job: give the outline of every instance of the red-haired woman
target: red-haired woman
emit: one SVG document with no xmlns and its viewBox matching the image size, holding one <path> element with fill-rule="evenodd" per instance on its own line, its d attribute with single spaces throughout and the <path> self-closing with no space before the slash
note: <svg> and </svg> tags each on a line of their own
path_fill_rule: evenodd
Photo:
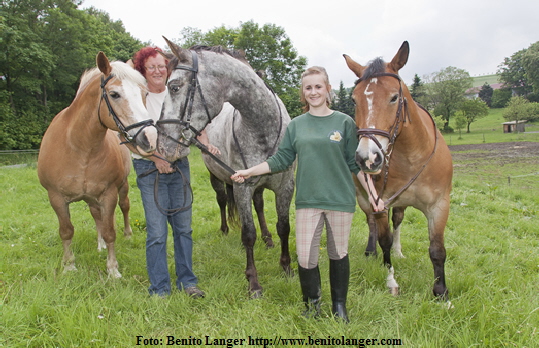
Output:
<svg viewBox="0 0 539 348">
<path fill-rule="evenodd" d="M 157 153 L 153 156 L 144 158 L 133 152 L 133 162 L 137 177 L 137 184 L 140 190 L 145 213 L 147 234 L 146 245 L 146 255 L 147 269 L 150 281 L 149 295 L 168 296 L 171 292 L 171 282 L 168 269 L 166 244 L 168 232 L 168 223 L 172 227 L 174 246 L 175 269 L 177 278 L 176 283 L 178 289 L 183 290 L 190 296 L 197 298 L 204 297 L 204 292 L 197 287 L 198 280 L 193 271 L 192 258 L 193 245 L 191 224 L 193 211 L 189 208 L 171 215 L 166 214 L 161 210 L 169 210 L 181 207 L 190 207 L 190 202 L 183 201 L 191 198 L 184 192 L 188 187 L 184 184 L 190 181 L 189 161 L 186 157 L 175 162 L 173 167 Z M 145 47 L 138 51 L 133 58 L 134 67 L 146 78 L 148 90 L 146 105 L 150 115 L 155 122 L 159 119 L 163 102 L 167 93 L 167 60 L 159 53 L 162 49 L 155 47 Z M 208 143 L 207 136 L 203 133 L 198 139 L 207 146 L 212 153 L 219 153 L 218 149 Z M 156 180 L 156 176 L 159 176 L 158 196 L 154 198 L 154 187 Z"/>
</svg>

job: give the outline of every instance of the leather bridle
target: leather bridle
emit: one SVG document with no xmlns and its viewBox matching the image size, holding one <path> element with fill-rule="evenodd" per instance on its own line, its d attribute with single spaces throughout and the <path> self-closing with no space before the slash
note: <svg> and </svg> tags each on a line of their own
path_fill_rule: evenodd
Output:
<svg viewBox="0 0 539 348">
<path fill-rule="evenodd" d="M 101 101 L 104 100 L 106 104 L 109 111 L 109 114 L 113 119 L 119 131 L 125 138 L 127 143 L 135 144 L 138 136 L 145 128 L 150 126 L 154 126 L 154 121 L 151 119 L 149 119 L 126 126 L 123 124 L 115 112 L 110 102 L 105 86 L 115 75 L 111 74 L 105 79 L 101 74 L 101 83 L 100 85 L 102 92 L 98 108 L 98 118 L 100 123 L 103 127 L 108 128 L 103 123 L 101 119 L 100 112 Z M 140 128 L 133 137 L 128 132 L 132 129 L 136 128 L 140 126 Z"/>
<path fill-rule="evenodd" d="M 189 147 L 192 142 L 194 142 L 193 138 L 188 138 L 183 131 L 190 130 L 197 136 L 200 136 L 200 131 L 205 128 L 207 124 L 211 123 L 211 116 L 206 102 L 201 89 L 197 74 L 198 74 L 198 56 L 195 51 L 191 51 L 192 57 L 192 66 L 181 65 L 177 65 L 174 69 L 186 70 L 191 72 L 191 76 L 184 105 L 180 112 L 179 118 L 175 119 L 159 120 L 156 122 L 157 126 L 164 124 L 176 124 L 180 126 L 181 139 L 175 139 L 167 134 L 165 134 L 166 137 L 174 142 L 186 147 Z M 194 128 L 191 124 L 192 111 L 195 95 L 198 90 L 200 97 L 208 118 L 206 124 L 199 130 Z M 170 88 L 170 83 L 173 81 L 169 81 L 169 90 Z M 186 142 L 180 140 L 185 138 Z"/>
<path fill-rule="evenodd" d="M 375 199 L 376 204 L 381 199 L 387 184 L 389 168 L 389 161 L 397 138 L 400 133 L 401 124 L 408 122 L 411 124 L 411 120 L 408 108 L 408 101 L 403 95 L 402 82 L 401 78 L 396 74 L 383 72 L 369 75 L 369 78 L 387 76 L 396 78 L 399 82 L 398 106 L 394 123 L 387 131 L 379 129 L 370 128 L 357 130 L 358 138 L 366 137 L 373 141 L 379 148 L 384 155 L 384 164 L 382 173 L 383 177 L 383 184 L 382 188 Z M 433 150 L 429 157 L 416 174 L 405 185 L 389 198 L 384 203 L 387 209 L 392 202 L 413 183 L 425 168 L 433 156 L 436 151 L 438 140 L 438 134 L 436 130 L 436 125 L 432 116 L 424 107 L 417 103 L 416 104 L 430 116 L 434 126 L 435 142 Z M 374 135 L 382 136 L 388 138 L 389 142 L 387 150 L 384 150 L 382 145 Z M 355 83 L 357 84 L 365 79 L 361 78 Z M 372 191 L 368 193 L 372 196 Z"/>
</svg>

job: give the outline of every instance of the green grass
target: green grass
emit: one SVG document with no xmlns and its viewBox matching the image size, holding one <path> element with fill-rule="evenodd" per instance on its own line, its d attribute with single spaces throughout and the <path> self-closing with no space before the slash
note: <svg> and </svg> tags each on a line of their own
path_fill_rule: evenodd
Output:
<svg viewBox="0 0 539 348">
<path fill-rule="evenodd" d="M 480 144 L 485 143 L 510 142 L 530 141 L 535 142 L 539 142 L 539 124 L 535 123 L 530 123 L 525 133 L 503 133 L 503 128 L 502 123 L 507 122 L 503 117 L 503 109 L 490 109 L 487 117 L 482 118 L 471 124 L 470 129 L 470 133 L 466 133 L 466 129 L 462 130 L 461 135 L 456 129 L 451 119 L 450 124 L 455 129 L 455 133 L 443 134 L 448 145 Z"/>
<path fill-rule="evenodd" d="M 412 208 L 407 209 L 402 229 L 403 259 L 394 259 L 395 272 L 402 291 L 398 297 L 390 296 L 385 287 L 386 270 L 381 266 L 381 258 L 365 258 L 363 254 L 367 238 L 367 227 L 362 213 L 355 214 L 350 243 L 351 273 L 348 307 L 351 323 L 347 325 L 328 318 L 331 308 L 327 253 L 323 244 L 320 262 L 323 286 L 323 319 L 307 320 L 299 315 L 303 307 L 297 276 L 286 278 L 278 265 L 279 253 L 272 193 L 266 193 L 266 214 L 277 248 L 267 250 L 259 238 L 255 247 L 255 257 L 264 295 L 262 299 L 250 300 L 244 275 L 245 257 L 239 230 L 233 228 L 227 237 L 220 234 L 217 204 L 198 150 L 194 148 L 190 157 L 194 195 L 194 267 L 202 288 L 207 294 L 206 299 L 194 300 L 177 291 L 165 299 L 148 297 L 144 247 L 145 239 L 143 210 L 134 175 L 130 176 L 131 219 L 135 235 L 128 241 L 118 232 L 116 249 L 122 279 L 109 279 L 106 274 L 106 252 L 98 253 L 94 223 L 85 204 L 80 202 L 71 205 L 75 234 L 73 245 L 78 271 L 63 274 L 61 269 L 62 247 L 58 234 L 56 217 L 38 180 L 35 166 L 0 168 L 0 191 L 2 195 L 0 214 L 0 347 L 137 347 L 137 336 L 157 340 L 160 344 L 142 344 L 138 346 L 165 346 L 169 337 L 201 339 L 205 347 L 206 335 L 213 344 L 213 339 L 284 338 L 341 338 L 401 339 L 404 347 L 536 347 L 539 340 L 539 227 L 539 186 L 536 176 L 507 185 L 505 176 L 510 167 L 491 174 L 496 168 L 490 163 L 480 163 L 471 168 L 464 163 L 456 163 L 450 215 L 445 240 L 447 251 L 446 274 L 452 306 L 436 301 L 432 296 L 433 271 L 428 255 L 428 239 L 424 215 Z M 537 172 L 537 161 L 521 163 L 522 172 Z M 295 269 L 295 239 L 293 233 L 290 239 Z M 172 271 L 172 246 L 169 242 L 169 259 Z M 120 231 L 121 218 L 118 212 L 117 226 Z M 214 344 L 210 347 L 223 347 L 227 345 Z"/>
</svg>

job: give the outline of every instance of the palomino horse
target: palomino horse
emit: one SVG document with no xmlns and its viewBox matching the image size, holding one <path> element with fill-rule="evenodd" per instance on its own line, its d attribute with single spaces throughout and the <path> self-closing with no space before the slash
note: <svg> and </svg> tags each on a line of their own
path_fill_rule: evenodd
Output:
<svg viewBox="0 0 539 348">
<path fill-rule="evenodd" d="M 98 251 L 104 247 L 108 248 L 107 269 L 110 276 L 120 278 L 114 246 L 116 237 L 114 211 L 118 202 L 124 217 L 124 235 L 129 237 L 132 233 L 128 216 L 129 206 L 127 178 L 130 170 L 130 157 L 128 148 L 121 145 L 117 135 L 112 130 L 118 131 L 144 154 L 148 154 L 156 149 L 157 133 L 145 107 L 146 83 L 142 75 L 123 62 L 110 62 L 103 53 L 99 52 L 96 59 L 97 67 L 83 74 L 77 94 L 71 105 L 56 115 L 43 137 L 38 160 L 38 174 L 40 182 L 48 192 L 49 200 L 59 220 L 59 233 L 63 243 L 63 261 L 64 271 L 75 270 L 75 258 L 70 247 L 74 233 L 74 227 L 70 220 L 69 203 L 83 200 L 89 205 L 91 213 L 95 221 L 98 234 Z"/>
<path fill-rule="evenodd" d="M 435 296 L 446 299 L 448 295 L 445 279 L 444 267 L 446 256 L 444 244 L 444 230 L 448 219 L 453 172 L 451 154 L 444 140 L 429 113 L 413 101 L 409 91 L 398 75 L 398 71 L 407 63 L 409 52 L 408 42 L 404 42 L 390 63 L 386 63 L 379 57 L 366 66 L 362 66 L 344 54 L 347 65 L 359 78 L 353 92 L 353 98 L 356 104 L 355 117 L 358 128 L 359 142 L 355 160 L 364 172 L 375 175 L 375 185 L 377 190 L 387 207 L 397 207 L 402 214 L 405 207 L 412 206 L 423 212 L 427 219 L 430 244 L 429 251 L 434 270 L 434 280 L 433 292 Z M 387 284 L 393 294 L 398 293 L 398 285 L 393 277 L 393 268 L 391 264 L 390 251 L 393 240 L 386 211 L 375 219 L 378 231 L 378 240 L 383 252 L 383 259 L 389 270 Z M 358 202 L 365 212 L 372 212 L 367 200 L 367 192 L 361 192 L 358 196 Z"/>
<path fill-rule="evenodd" d="M 167 40 L 168 44 L 175 56 L 169 63 L 171 73 L 168 84 L 168 94 L 165 99 L 159 126 L 164 132 L 159 134 L 158 149 L 170 161 L 186 155 L 189 143 L 199 131 L 205 128 L 215 118 L 215 124 L 206 129 L 211 142 L 219 148 L 225 163 L 234 168 L 246 168 L 262 162 L 275 152 L 290 119 L 282 102 L 266 85 L 239 53 L 226 51 L 219 47 L 200 47 L 189 50 L 181 48 Z M 277 230 L 281 243 L 280 264 L 287 274 L 291 272 L 288 239 L 290 230 L 289 219 L 289 210 L 294 188 L 293 168 L 283 172 L 255 178 L 250 184 L 237 184 L 230 179 L 233 170 L 204 159 L 214 178 L 233 187 L 233 196 L 238 210 L 241 227 L 242 241 L 246 251 L 247 263 L 245 274 L 249 283 L 249 289 L 252 297 L 259 297 L 262 292 L 255 265 L 253 247 L 256 240 L 256 230 L 253 220 L 251 201 L 255 193 L 264 188 L 272 190 L 275 194 L 278 219 Z M 232 105 L 224 107 L 226 101 Z"/>
</svg>

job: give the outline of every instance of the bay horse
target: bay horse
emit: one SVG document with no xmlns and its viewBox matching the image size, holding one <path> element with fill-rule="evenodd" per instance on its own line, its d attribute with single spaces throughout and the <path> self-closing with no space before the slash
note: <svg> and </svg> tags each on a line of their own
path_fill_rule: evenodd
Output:
<svg viewBox="0 0 539 348">
<path fill-rule="evenodd" d="M 82 200 L 86 202 L 95 221 L 98 234 L 98 250 L 108 249 L 107 270 L 110 277 L 121 278 L 116 258 L 114 245 L 116 237 L 114 212 L 116 204 L 120 206 L 124 219 L 124 236 L 129 237 L 132 233 L 129 221 L 128 175 L 131 167 L 130 152 L 126 146 L 122 146 L 116 132 L 120 133 L 143 154 L 149 154 L 156 149 L 157 131 L 145 108 L 146 82 L 141 74 L 124 62 L 110 62 L 103 52 L 98 52 L 96 59 L 97 67 L 87 71 L 82 75 L 80 85 L 76 95 L 70 106 L 64 109 L 54 117 L 43 137 L 38 158 L 38 175 L 41 185 L 47 190 L 50 203 L 58 217 L 59 231 L 63 246 L 63 263 L 64 271 L 76 270 L 75 257 L 70 247 L 74 233 L 74 227 L 70 219 L 69 203 Z"/>
<path fill-rule="evenodd" d="M 348 56 L 344 55 L 347 65 L 359 79 L 356 83 L 353 93 L 353 98 L 356 104 L 355 117 L 358 128 L 359 143 L 356 153 L 356 161 L 364 173 L 373 175 L 376 189 L 387 208 L 396 207 L 402 215 L 406 207 L 411 206 L 421 211 L 428 218 L 429 252 L 434 271 L 434 280 L 433 293 L 437 298 L 448 299 L 444 268 L 446 257 L 444 242 L 444 232 L 449 213 L 453 170 L 451 154 L 442 136 L 429 113 L 413 100 L 409 90 L 398 75 L 399 70 L 407 63 L 409 55 L 409 44 L 405 40 L 391 62 L 386 63 L 379 57 L 366 66 L 361 65 Z M 358 188 L 358 202 L 363 211 L 370 215 L 369 222 L 374 224 L 378 233 L 378 241 L 383 252 L 383 261 L 389 270 L 387 285 L 391 293 L 398 294 L 399 286 L 395 280 L 390 255 L 393 237 L 390 231 L 387 211 L 379 215 L 374 214 L 367 200 L 368 192 Z"/>
<path fill-rule="evenodd" d="M 221 150 L 221 157 L 228 169 L 205 158 L 205 163 L 215 179 L 233 187 L 233 197 L 237 207 L 241 226 L 241 237 L 246 253 L 247 263 L 245 272 L 249 285 L 249 291 L 252 298 L 260 297 L 262 293 L 255 264 L 253 247 L 256 240 L 256 230 L 253 218 L 251 202 L 255 193 L 260 196 L 260 190 L 267 188 L 275 193 L 278 219 L 276 229 L 281 242 L 280 265 L 287 274 L 291 274 L 288 238 L 290 233 L 289 210 L 294 189 L 293 167 L 285 171 L 256 178 L 249 184 L 239 184 L 231 181 L 230 176 L 235 172 L 231 168 L 246 168 L 263 162 L 276 151 L 290 118 L 281 100 L 266 86 L 264 82 L 255 72 L 240 52 L 224 50 L 220 47 L 194 47 L 190 49 L 182 49 L 165 38 L 174 55 L 169 63 L 170 78 L 159 124 L 158 151 L 171 161 L 187 155 L 189 150 L 188 145 L 200 131 L 206 128 L 210 142 Z"/>
</svg>

